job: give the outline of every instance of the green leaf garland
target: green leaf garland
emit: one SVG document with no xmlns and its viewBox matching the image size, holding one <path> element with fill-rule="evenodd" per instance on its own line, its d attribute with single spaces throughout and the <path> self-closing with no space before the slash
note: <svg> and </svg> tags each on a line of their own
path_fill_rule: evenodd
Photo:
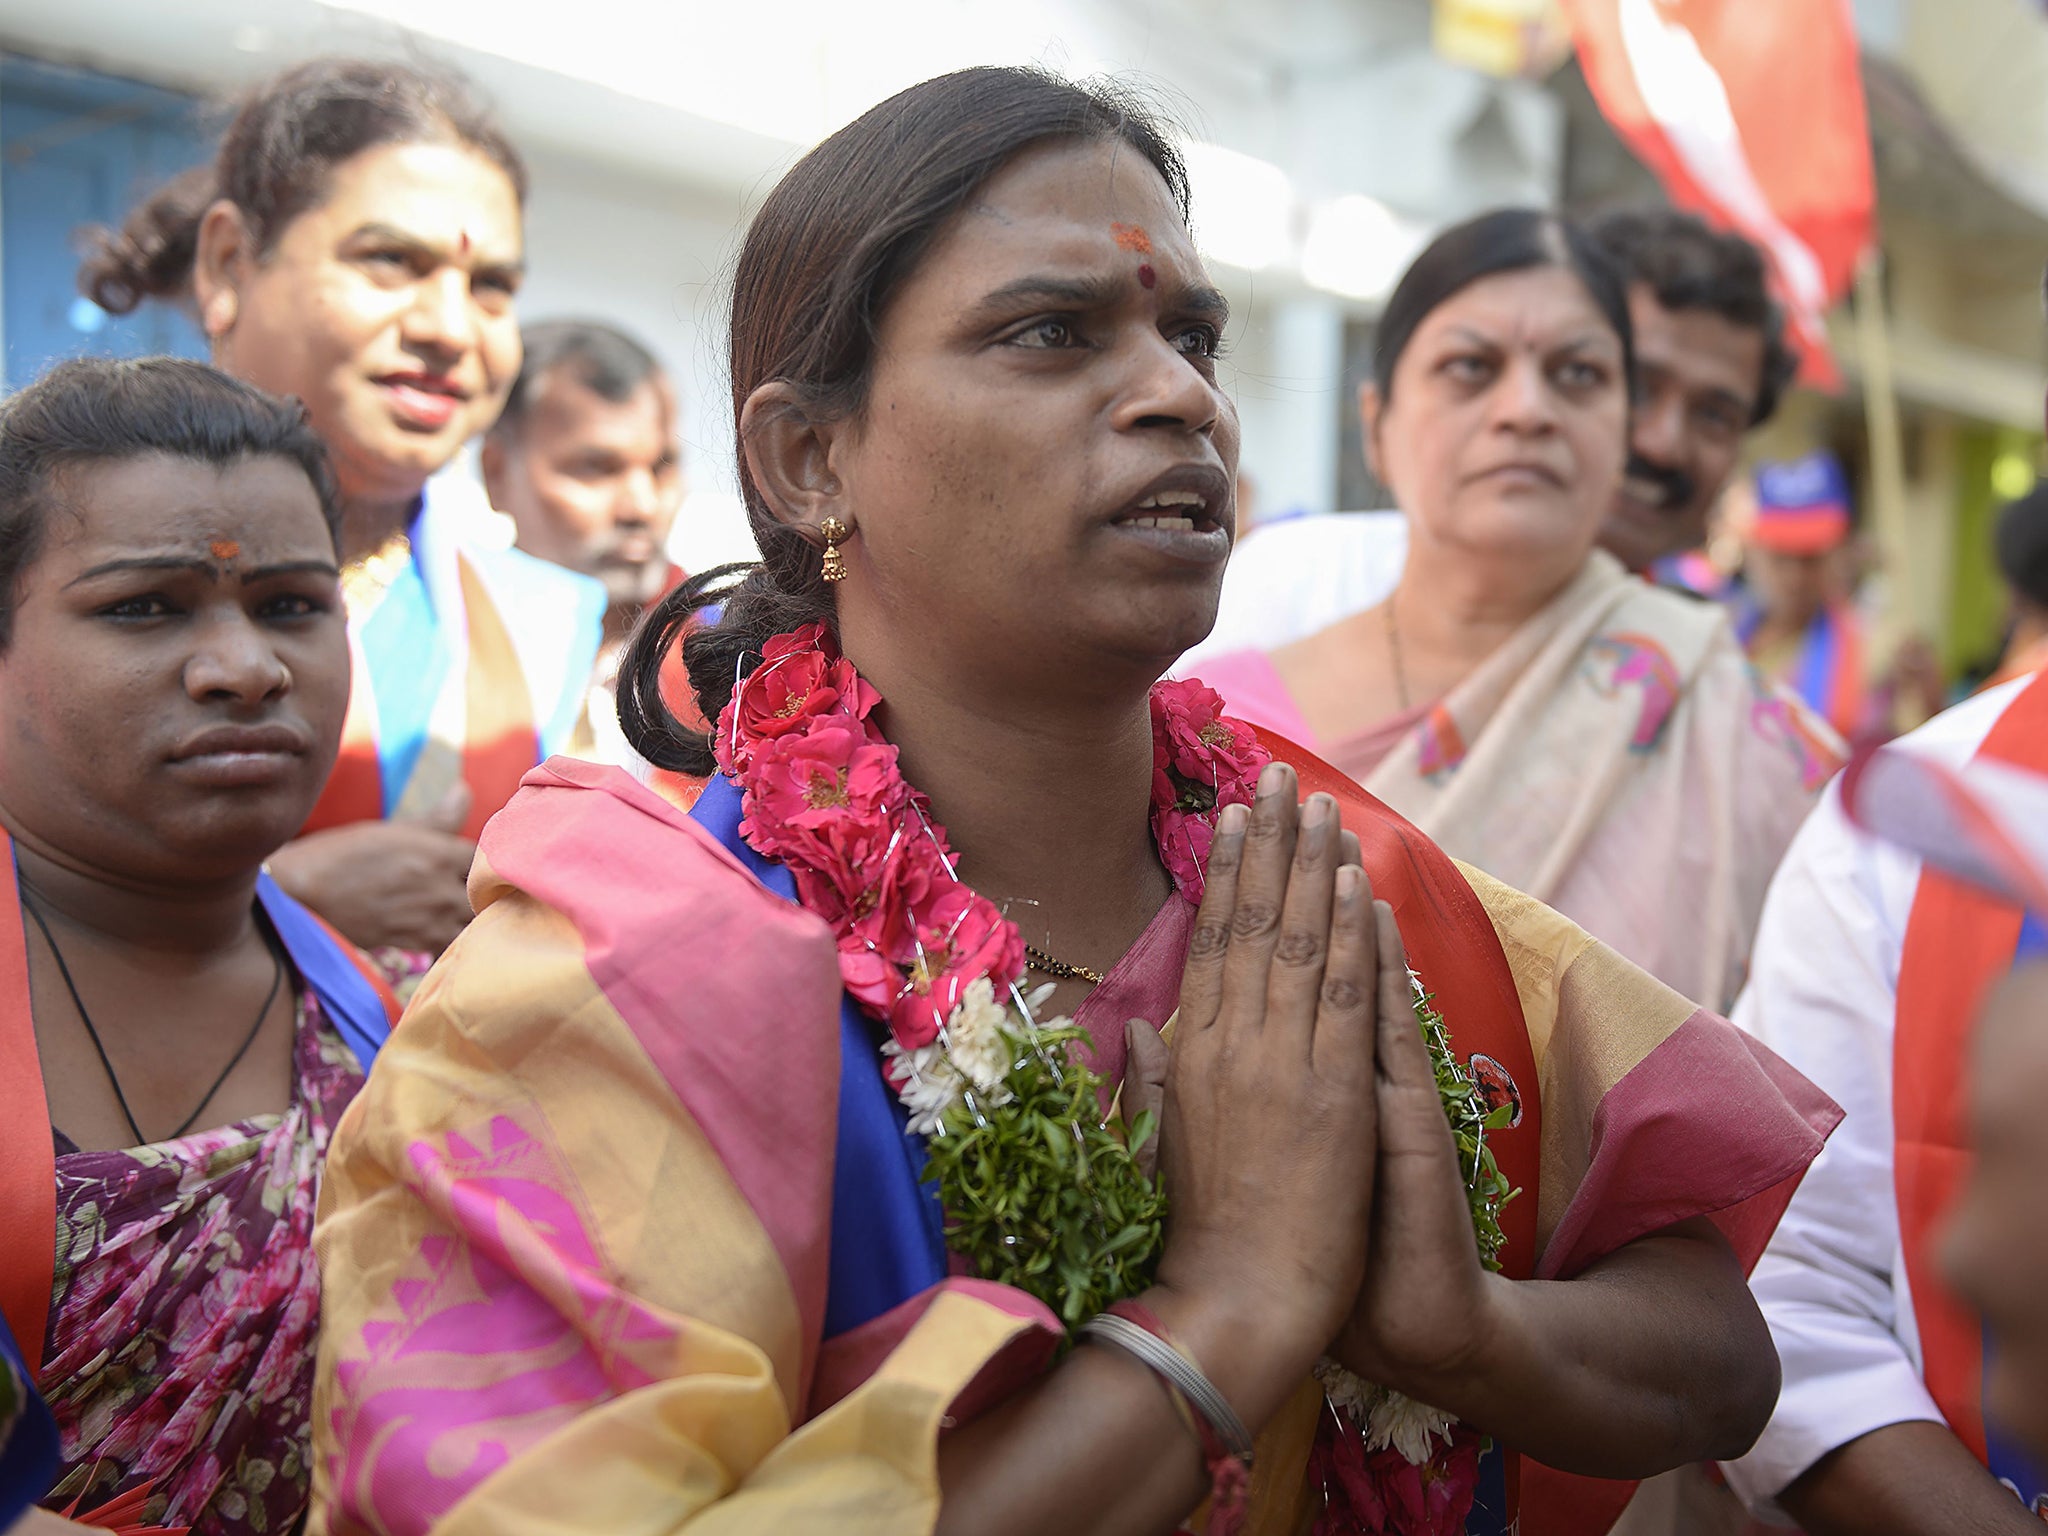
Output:
<svg viewBox="0 0 2048 1536">
<path fill-rule="evenodd" d="M 1104 1079 L 1070 1054 L 1086 1031 L 1066 1021 L 1034 1027 L 1011 1013 L 1017 1055 L 1004 1085 L 1015 1097 L 998 1108 L 985 1107 L 971 1090 L 947 1110 L 927 1145 L 926 1181 L 935 1182 L 945 1211 L 947 1244 L 979 1277 L 1025 1290 L 1072 1326 L 1150 1286 L 1162 1243 L 1166 1199 L 1160 1180 L 1142 1173 L 1134 1157 L 1156 1132 L 1155 1115 L 1141 1112 L 1122 1137 L 1099 1116 Z M 1518 1194 L 1503 1177 L 1486 1136 L 1507 1126 L 1513 1106 L 1491 1109 L 1453 1054 L 1447 1026 L 1413 972 L 1413 1007 L 1453 1135 L 1482 1264 L 1497 1271 L 1505 1238 L 1499 1220 L 1500 1209 Z"/>
<path fill-rule="evenodd" d="M 1086 1037 L 1081 1027 L 1063 1021 L 1041 1027 L 1024 1025 L 1013 1034 L 1019 1053 L 1005 1084 L 1015 1099 L 986 1113 L 972 1091 L 946 1111 L 938 1130 L 927 1139 L 927 1180 L 936 1182 L 946 1215 L 947 1247 L 967 1260 L 977 1276 L 1024 1290 L 1045 1304 L 1071 1327 L 1150 1286 L 1162 1243 L 1166 1203 L 1159 1179 L 1143 1174 L 1133 1156 L 1156 1132 L 1155 1116 L 1148 1110 L 1133 1118 L 1126 1140 L 1102 1122 L 1099 1097 L 1105 1080 L 1069 1054 L 1070 1044 Z"/>
</svg>

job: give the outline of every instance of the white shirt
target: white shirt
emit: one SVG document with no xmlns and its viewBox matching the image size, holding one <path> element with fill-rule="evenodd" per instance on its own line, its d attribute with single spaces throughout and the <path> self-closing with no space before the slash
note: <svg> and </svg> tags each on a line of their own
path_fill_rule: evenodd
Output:
<svg viewBox="0 0 2048 1536">
<path fill-rule="evenodd" d="M 1248 649 L 1272 650 L 1382 602 L 1398 583 L 1406 559 L 1408 535 L 1405 517 L 1397 511 L 1303 516 L 1255 527 L 1233 551 L 1225 574 L 1216 622 L 1208 638 L 1185 654 L 1175 670 L 1182 675 L 1198 667 L 1203 656 Z"/>
<path fill-rule="evenodd" d="M 1770 1500 L 1829 1451 L 1891 1423 L 1943 1419 L 1925 1385 L 1899 1229 L 1893 1177 L 1892 1069 L 1896 991 L 1905 929 L 1920 875 L 1920 859 L 1855 829 L 1842 811 L 1838 783 L 1831 785 L 1788 850 L 1766 897 L 1747 984 L 1732 1017 L 1836 1100 L 1846 1116 L 1800 1187 L 1750 1281 L 1783 1362 L 1783 1390 L 1774 1416 L 1752 1452 L 1723 1470 L 1753 1510 L 1775 1512 Z M 1951 708 L 1896 744 L 1957 767 L 1969 761 L 2026 678 Z"/>
</svg>

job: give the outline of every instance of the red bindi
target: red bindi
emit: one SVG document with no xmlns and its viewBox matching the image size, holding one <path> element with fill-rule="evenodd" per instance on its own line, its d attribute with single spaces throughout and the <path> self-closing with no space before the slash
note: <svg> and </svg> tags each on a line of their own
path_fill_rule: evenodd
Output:
<svg viewBox="0 0 2048 1536">
<path fill-rule="evenodd" d="M 1156 273 L 1154 267 L 1149 263 L 1141 263 L 1137 269 L 1137 277 L 1142 287 L 1148 290 L 1153 289 L 1156 284 Z"/>
<path fill-rule="evenodd" d="M 465 256 L 470 253 L 471 245 L 471 240 L 466 231 L 460 233 L 460 252 Z"/>
<path fill-rule="evenodd" d="M 1153 247 L 1147 232 L 1143 227 L 1112 223 L 1111 230 L 1115 242 L 1120 249 L 1143 255 L 1152 255 Z"/>
<path fill-rule="evenodd" d="M 223 561 L 233 560 L 241 554 L 241 547 L 238 542 L 230 540 L 213 540 L 209 546 L 211 554 L 217 559 Z"/>
</svg>

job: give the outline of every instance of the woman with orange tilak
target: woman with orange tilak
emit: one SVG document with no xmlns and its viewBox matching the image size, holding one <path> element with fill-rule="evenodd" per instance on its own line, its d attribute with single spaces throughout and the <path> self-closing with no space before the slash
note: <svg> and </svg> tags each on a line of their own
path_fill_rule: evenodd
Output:
<svg viewBox="0 0 2048 1536">
<path fill-rule="evenodd" d="M 523 277 L 525 169 L 518 152 L 460 78 L 415 63 L 327 58 L 298 65 L 253 89 L 225 131 L 215 158 L 146 198 L 83 264 L 81 289 L 116 313 L 150 300 L 187 303 L 199 316 L 218 368 L 261 388 L 301 400 L 331 455 L 343 500 L 342 552 L 354 678 L 347 729 L 335 770 L 302 835 L 271 860 L 278 882 L 362 945 L 437 953 L 471 915 L 463 890 L 476 835 L 532 767 L 570 740 L 601 639 L 602 585 L 521 552 L 466 546 L 459 514 L 435 475 L 498 416 L 521 364 L 515 299 Z"/>
<path fill-rule="evenodd" d="M 341 512 L 323 447 L 300 410 L 187 359 L 65 363 L 0 406 L 0 1276 L 0 1523 L 30 1505 L 21 1528 L 244 1536 L 291 1531 L 307 1510 L 309 1421 L 319 1296 L 310 1238 L 327 1140 L 399 1011 L 382 975 L 264 873 L 263 862 L 299 828 L 327 776 L 341 735 L 350 679 L 336 557 Z"/>
<path fill-rule="evenodd" d="M 624 674 L 624 719 L 644 756 L 711 779 L 687 816 L 617 772 L 559 761 L 541 768 L 483 837 L 475 922 L 431 974 L 336 1143 L 319 1237 L 325 1287 L 314 1531 L 1169 1532 L 1192 1520 L 1211 1530 L 1601 1530 L 1634 1477 L 1745 1446 L 1769 1411 L 1776 1373 L 1741 1273 L 1833 1119 L 1799 1078 L 1542 907 L 1465 870 L 1321 763 L 1232 719 L 1208 690 L 1159 680 L 1211 623 L 1232 528 L 1238 421 L 1217 374 L 1226 309 L 1194 250 L 1180 157 L 1132 102 L 1026 70 L 980 69 L 912 87 L 825 141 L 790 172 L 754 219 L 736 270 L 730 343 L 739 453 L 762 562 L 686 582 L 641 629 Z M 1512 1184 L 1498 1274 L 1484 1264 L 1406 968 L 1412 964 L 1446 1025 L 1457 1064 L 1498 1094 L 1487 1143 Z M 659 703 L 665 652 L 714 596 L 723 615 L 681 645 L 711 737 L 679 728 Z M 1155 1103 L 1167 1216 L 1102 1120 L 1110 1096 L 1142 1148 Z M 1402 1408 L 1364 1424 L 1325 1396 Z"/>
</svg>

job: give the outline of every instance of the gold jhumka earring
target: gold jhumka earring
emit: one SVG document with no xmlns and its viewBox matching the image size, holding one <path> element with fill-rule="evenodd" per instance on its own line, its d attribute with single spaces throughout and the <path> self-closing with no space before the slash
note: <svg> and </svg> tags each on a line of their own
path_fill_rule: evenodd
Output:
<svg viewBox="0 0 2048 1536">
<path fill-rule="evenodd" d="M 836 583 L 846 578 L 847 569 L 839 547 L 850 538 L 852 530 L 836 517 L 827 516 L 820 526 L 820 532 L 825 541 L 822 565 L 822 579 L 828 583 Z"/>
</svg>

